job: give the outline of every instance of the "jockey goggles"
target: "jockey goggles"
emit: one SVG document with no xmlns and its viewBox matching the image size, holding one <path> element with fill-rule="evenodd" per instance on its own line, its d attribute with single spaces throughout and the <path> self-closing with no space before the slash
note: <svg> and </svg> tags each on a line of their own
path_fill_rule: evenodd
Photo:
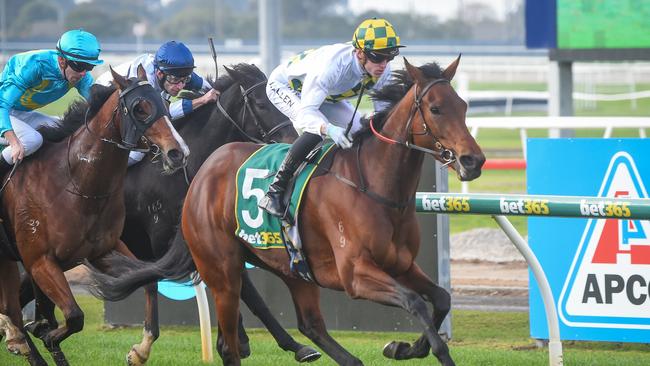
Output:
<svg viewBox="0 0 650 366">
<path fill-rule="evenodd" d="M 75 61 L 67 59 L 66 61 L 72 70 L 79 73 L 85 71 L 92 71 L 95 66 L 91 64 L 83 62 L 77 61 Z"/>
<path fill-rule="evenodd" d="M 381 51 L 388 51 L 386 52 L 381 52 L 369 50 L 363 50 L 364 54 L 367 56 L 368 60 L 376 64 L 379 64 L 385 61 L 389 62 L 393 60 L 399 53 L 399 48 L 392 48 Z"/>
<path fill-rule="evenodd" d="M 165 73 L 165 79 L 169 84 L 176 85 L 181 83 L 185 84 L 189 83 L 191 79 L 191 75 L 181 76 L 177 76 L 170 74 Z"/>
</svg>

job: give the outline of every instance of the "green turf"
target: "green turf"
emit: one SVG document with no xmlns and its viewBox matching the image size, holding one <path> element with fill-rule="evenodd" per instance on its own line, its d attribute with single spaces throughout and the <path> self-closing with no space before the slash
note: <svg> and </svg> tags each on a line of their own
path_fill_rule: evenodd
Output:
<svg viewBox="0 0 650 366">
<path fill-rule="evenodd" d="M 528 314 L 521 312 L 494 312 L 454 310 L 452 322 L 453 339 L 449 344 L 452 355 L 458 365 L 497 365 L 501 366 L 548 365 L 548 350 L 535 348 L 534 343 L 529 337 Z M 101 322 L 103 311 L 101 302 L 89 296 L 77 296 L 78 302 L 85 311 L 86 321 L 84 331 L 72 336 L 61 345 L 71 365 L 97 366 L 124 365 L 124 356 L 133 343 L 140 342 L 142 330 L 138 328 L 106 329 Z M 588 342 L 563 342 L 565 365 L 596 365 L 600 366 L 643 365 L 649 358 L 650 346 L 643 344 L 631 344 Z M 201 361 L 200 335 L 196 327 L 162 327 L 160 339 L 155 343 L 149 365 L 204 365 Z M 340 331 L 333 331 L 332 335 L 346 348 L 368 365 L 428 365 L 437 364 L 433 358 L 400 362 L 385 360 L 381 354 L 382 345 L 392 340 L 413 341 L 419 335 L 411 333 Z M 264 329 L 249 330 L 253 355 L 244 361 L 243 365 L 282 365 L 295 364 L 291 354 L 280 350 Z M 0 366 L 27 365 L 24 360 L 1 349 L 0 354 Z M 313 365 L 335 365 L 332 360 L 324 356 Z M 300 342 L 313 344 L 295 330 L 290 330 L 291 334 L 298 338 Z M 216 361 L 212 364 L 222 364 L 215 353 Z M 40 349 L 44 352 L 41 342 L 37 340 Z M 217 337 L 213 331 L 213 341 Z"/>
</svg>

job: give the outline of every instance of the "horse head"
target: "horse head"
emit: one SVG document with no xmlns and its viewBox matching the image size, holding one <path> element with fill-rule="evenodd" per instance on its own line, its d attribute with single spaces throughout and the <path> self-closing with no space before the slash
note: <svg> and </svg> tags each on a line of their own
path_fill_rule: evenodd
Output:
<svg viewBox="0 0 650 366">
<path fill-rule="evenodd" d="M 170 173 L 184 166 L 190 150 L 172 125 L 167 108 L 159 93 L 148 83 L 144 68 L 139 64 L 137 72 L 138 77 L 127 80 L 110 68 L 116 86 L 120 91 L 119 117 L 118 121 L 121 138 L 120 146 L 129 149 L 135 149 L 142 138 L 148 144 L 156 146 L 163 158 L 163 166 L 165 173 Z"/>
<path fill-rule="evenodd" d="M 412 89 L 414 103 L 411 109 L 407 128 L 411 130 L 414 145 L 433 151 L 436 158 L 443 163 L 452 167 L 457 173 L 458 178 L 462 181 L 472 180 L 480 176 L 482 166 L 485 161 L 485 156 L 466 126 L 466 115 L 467 105 L 465 101 L 459 97 L 450 83 L 454 76 L 460 60 L 460 56 L 443 70 L 440 78 L 427 78 L 421 70 L 404 59 L 407 72 L 414 81 Z"/>
<path fill-rule="evenodd" d="M 233 86 L 223 95 L 221 99 L 237 100 L 238 111 L 232 113 L 239 113 L 240 118 L 230 119 L 232 123 L 239 122 L 238 128 L 250 141 L 268 143 L 281 142 L 292 143 L 298 136 L 290 120 L 271 103 L 266 93 L 267 78 L 255 65 L 239 64 L 232 68 L 225 67 L 229 77 L 234 81 Z"/>
</svg>

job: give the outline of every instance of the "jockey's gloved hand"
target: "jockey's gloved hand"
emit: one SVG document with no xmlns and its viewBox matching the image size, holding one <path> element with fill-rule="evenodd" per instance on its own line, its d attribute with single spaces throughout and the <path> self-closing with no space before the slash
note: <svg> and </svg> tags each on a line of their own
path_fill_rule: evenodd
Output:
<svg viewBox="0 0 650 366">
<path fill-rule="evenodd" d="M 345 129 L 337 126 L 330 123 L 327 126 L 327 135 L 340 147 L 344 149 L 350 148 L 352 145 L 352 141 L 347 137 L 345 133 Z"/>
</svg>

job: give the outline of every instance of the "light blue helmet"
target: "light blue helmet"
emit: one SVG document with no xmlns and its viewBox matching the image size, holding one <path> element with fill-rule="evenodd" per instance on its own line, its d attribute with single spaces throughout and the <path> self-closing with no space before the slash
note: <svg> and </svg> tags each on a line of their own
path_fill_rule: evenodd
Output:
<svg viewBox="0 0 650 366">
<path fill-rule="evenodd" d="M 94 65 L 99 65 L 104 62 L 98 58 L 101 50 L 98 40 L 94 35 L 81 29 L 66 31 L 60 38 L 56 47 L 61 56 L 69 60 L 86 63 Z"/>
<path fill-rule="evenodd" d="M 178 76 L 185 76 L 191 74 L 195 66 L 193 56 L 191 52 L 182 42 L 169 41 L 160 46 L 160 47 L 156 53 L 153 65 L 163 72 Z"/>
</svg>

